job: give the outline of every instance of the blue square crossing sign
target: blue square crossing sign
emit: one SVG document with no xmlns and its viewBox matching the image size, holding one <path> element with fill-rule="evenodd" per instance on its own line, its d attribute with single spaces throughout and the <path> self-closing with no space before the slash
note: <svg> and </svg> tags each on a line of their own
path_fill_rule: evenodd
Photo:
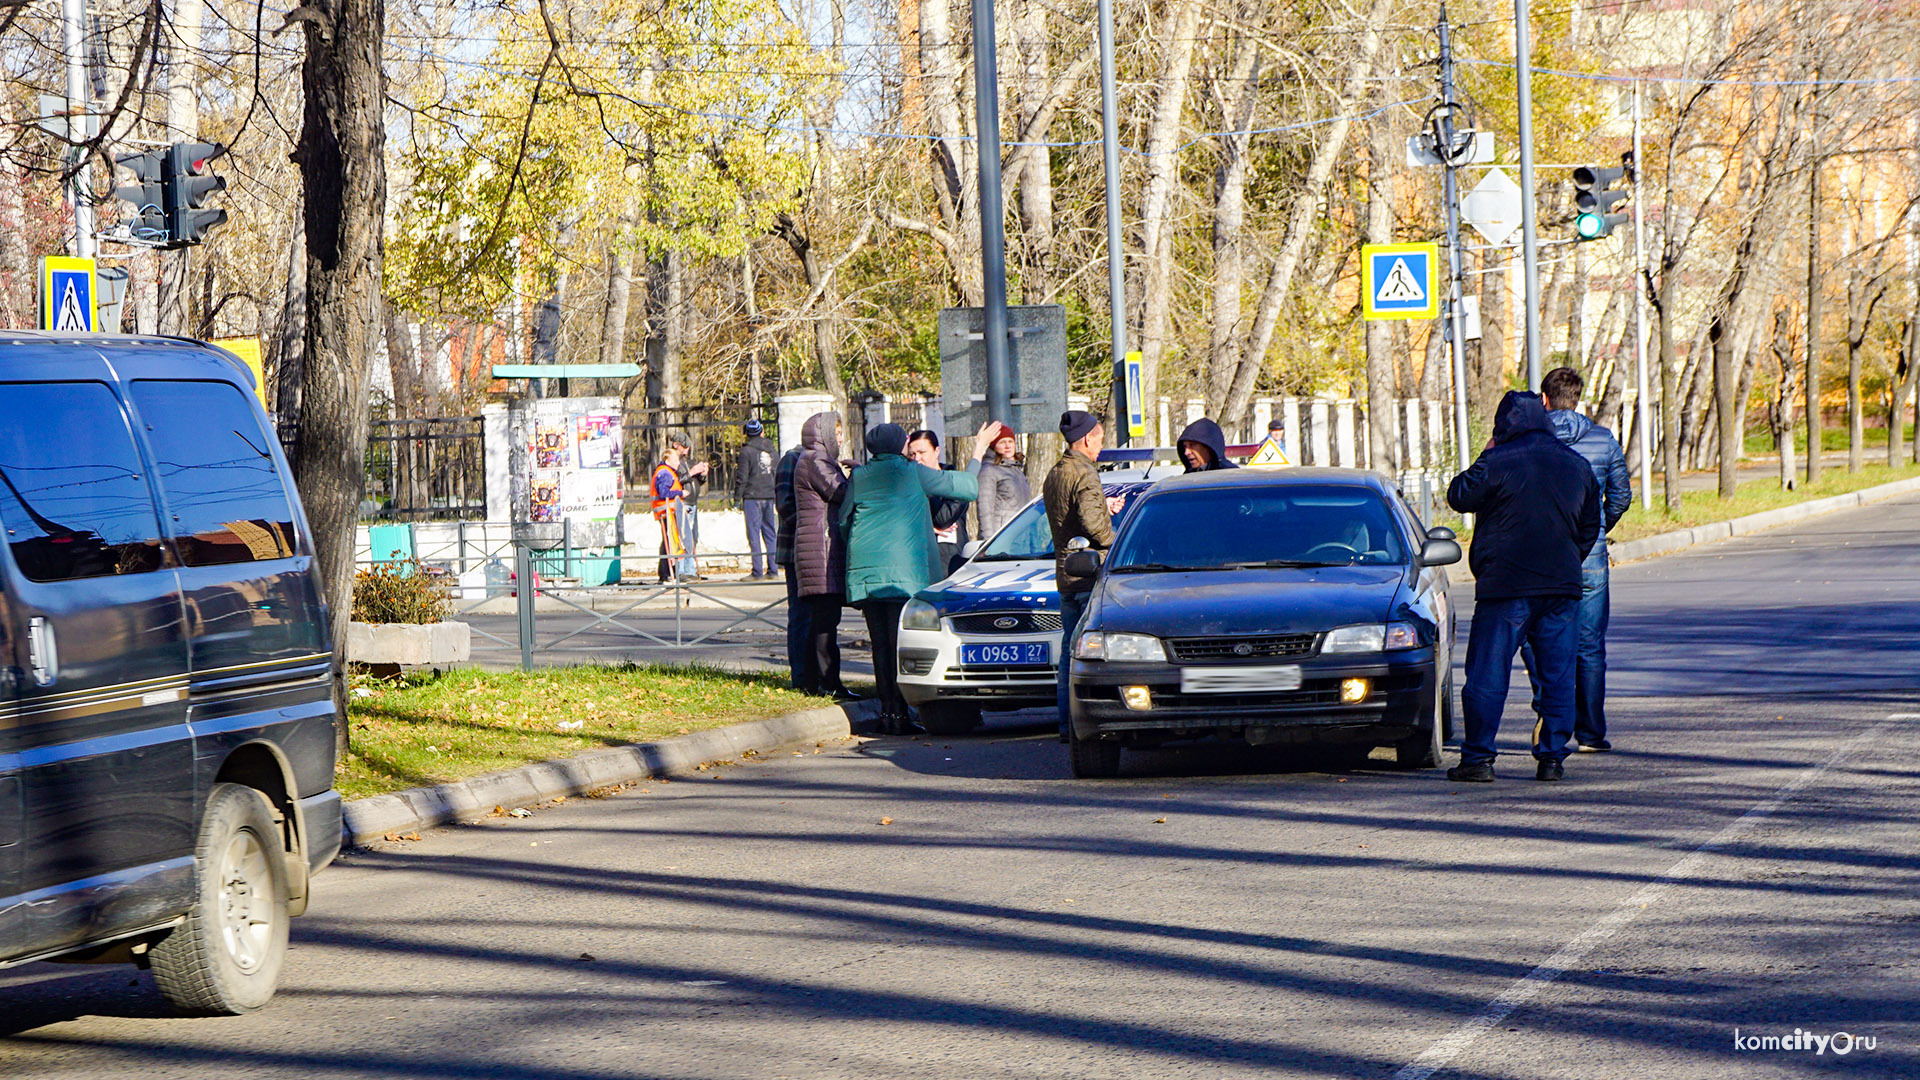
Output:
<svg viewBox="0 0 1920 1080">
<path fill-rule="evenodd" d="M 1432 243 L 1363 245 L 1362 284 L 1363 313 L 1366 319 L 1408 319 L 1437 317 L 1439 311 L 1437 281 L 1437 245 Z"/>
<path fill-rule="evenodd" d="M 95 305 L 95 261 L 89 258 L 50 256 L 41 259 L 41 329 L 68 332 L 91 332 L 97 329 L 97 313 Z"/>
</svg>

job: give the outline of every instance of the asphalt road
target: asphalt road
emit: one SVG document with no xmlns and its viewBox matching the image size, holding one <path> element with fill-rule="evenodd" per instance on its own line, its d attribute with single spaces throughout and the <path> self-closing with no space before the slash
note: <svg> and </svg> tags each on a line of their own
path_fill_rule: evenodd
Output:
<svg viewBox="0 0 1920 1080">
<path fill-rule="evenodd" d="M 1003 719 L 972 739 L 870 739 L 457 829 L 351 856 L 320 878 L 273 1006 L 243 1019 L 169 1019 L 144 973 L 41 965 L 0 976 L 0 1075 L 27 1077 L 540 1077 L 1391 1077 L 1645 1077 L 1920 1076 L 1919 693 L 1912 655 L 1920 614 L 1920 500 L 1912 498 L 1616 571 L 1614 754 L 1574 757 L 1562 785 L 1532 782 L 1523 699 L 1513 699 L 1500 783 L 1468 786 L 1381 765 L 1334 773 L 1301 756 L 1214 751 L 1130 756 L 1120 781 L 1076 782 L 1038 717 Z M 1846 1052 L 1739 1048 L 1734 1040 L 1796 1034 L 1871 1038 Z"/>
</svg>

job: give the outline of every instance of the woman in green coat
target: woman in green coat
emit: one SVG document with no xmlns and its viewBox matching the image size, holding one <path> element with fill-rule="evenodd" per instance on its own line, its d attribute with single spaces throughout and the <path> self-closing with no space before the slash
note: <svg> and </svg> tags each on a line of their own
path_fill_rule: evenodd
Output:
<svg viewBox="0 0 1920 1080">
<path fill-rule="evenodd" d="M 870 462 L 851 473 L 839 512 L 846 548 L 847 602 L 864 614 L 869 630 L 882 711 L 881 725 L 889 733 L 906 733 L 909 723 L 907 707 L 897 688 L 897 649 L 899 616 L 912 595 L 945 576 L 935 538 L 928 496 L 974 501 L 978 495 L 980 460 L 988 448 L 986 424 L 975 441 L 975 457 L 964 472 L 931 469 L 904 457 L 908 434 L 899 424 L 885 423 L 870 429 L 865 437 Z"/>
</svg>

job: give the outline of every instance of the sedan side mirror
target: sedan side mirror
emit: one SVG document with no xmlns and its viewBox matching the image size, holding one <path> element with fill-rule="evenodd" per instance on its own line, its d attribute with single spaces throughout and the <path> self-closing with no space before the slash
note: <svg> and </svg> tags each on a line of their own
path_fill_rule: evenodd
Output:
<svg viewBox="0 0 1920 1080">
<path fill-rule="evenodd" d="M 1439 540 L 1457 540 L 1456 533 L 1450 528 L 1443 526 L 1435 526 L 1427 531 L 1426 535 L 1428 539 Z"/>
<path fill-rule="evenodd" d="M 1102 564 L 1102 553 L 1092 548 L 1089 540 L 1085 537 L 1074 537 L 1068 541 L 1064 549 L 1067 554 L 1063 566 L 1066 572 L 1077 577 L 1092 577 L 1097 575 Z"/>
<path fill-rule="evenodd" d="M 1422 566 L 1443 566 L 1459 562 L 1462 557 L 1462 551 L 1457 541 L 1451 538 L 1430 538 L 1425 543 L 1418 559 Z"/>
</svg>

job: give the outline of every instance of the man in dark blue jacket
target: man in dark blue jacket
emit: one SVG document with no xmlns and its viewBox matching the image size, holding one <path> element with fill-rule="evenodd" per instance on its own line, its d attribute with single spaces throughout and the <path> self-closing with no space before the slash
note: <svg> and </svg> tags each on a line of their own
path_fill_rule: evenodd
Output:
<svg viewBox="0 0 1920 1080">
<path fill-rule="evenodd" d="M 1633 497 L 1628 466 L 1621 446 L 1610 431 L 1575 411 L 1585 384 L 1580 375 L 1568 366 L 1551 370 L 1542 380 L 1542 393 L 1548 407 L 1548 421 L 1556 437 L 1586 459 L 1601 489 L 1603 520 L 1602 534 L 1588 553 L 1581 567 L 1582 584 L 1576 654 L 1574 740 L 1580 752 L 1610 751 L 1604 709 L 1606 662 L 1605 638 L 1610 618 L 1608 542 L 1606 535 L 1631 506 Z M 1529 649 L 1523 646 L 1523 656 L 1531 676 L 1535 665 Z M 1533 684 L 1536 709 L 1541 690 L 1536 677 Z"/>
<path fill-rule="evenodd" d="M 1574 678 L 1582 563 L 1600 535 L 1602 516 L 1598 485 L 1587 462 L 1553 435 L 1539 395 L 1517 390 L 1506 394 L 1496 411 L 1492 441 L 1474 464 L 1451 481 L 1447 500 L 1456 511 L 1478 515 L 1468 561 L 1476 581 L 1462 699 L 1466 725 L 1460 764 L 1448 772 L 1449 780 L 1492 781 L 1495 740 L 1506 700 L 1513 656 L 1523 642 L 1531 645 L 1540 686 L 1533 750 L 1538 780 L 1560 780 L 1573 726 Z"/>
<path fill-rule="evenodd" d="M 1235 464 L 1227 459 L 1225 433 L 1213 419 L 1203 417 L 1189 424 L 1181 433 L 1178 440 L 1178 449 L 1187 473 L 1237 468 Z"/>
</svg>

